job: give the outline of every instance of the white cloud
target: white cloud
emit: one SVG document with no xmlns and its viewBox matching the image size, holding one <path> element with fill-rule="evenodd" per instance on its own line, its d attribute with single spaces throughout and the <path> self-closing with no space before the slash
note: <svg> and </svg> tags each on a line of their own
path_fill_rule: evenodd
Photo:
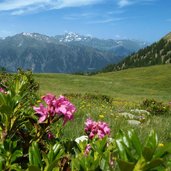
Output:
<svg viewBox="0 0 171 171">
<path fill-rule="evenodd" d="M 128 0 L 119 0 L 118 3 L 119 7 L 124 7 L 129 5 L 133 3 L 132 2 Z"/>
<path fill-rule="evenodd" d="M 112 15 L 123 14 L 125 12 L 122 8 L 122 10 L 120 9 L 119 9 L 112 11 L 108 11 L 107 13 L 108 15 Z"/>
<path fill-rule="evenodd" d="M 0 3 L 0 11 L 4 11 L 13 10 L 25 8 L 27 7 L 36 5 L 41 4 L 46 4 L 50 1 L 48 0 L 6 0 Z"/>
<path fill-rule="evenodd" d="M 2 0 L 0 2 L 0 12 L 3 11 L 7 11 L 11 13 L 13 15 L 20 15 L 26 13 L 35 12 L 43 10 L 59 9 L 69 7 L 77 7 L 91 5 L 98 4 L 104 2 L 106 2 L 106 0 Z M 158 0 L 116 0 L 117 4 L 120 8 L 131 5 L 141 3 L 152 3 Z"/>
<path fill-rule="evenodd" d="M 24 14 L 33 13 L 37 12 L 43 9 L 46 10 L 45 7 L 46 6 L 39 4 L 41 5 L 34 6 L 30 6 L 26 8 L 22 8 L 14 10 L 11 11 L 11 15 L 20 15 Z"/>
<path fill-rule="evenodd" d="M 53 3 L 55 9 L 56 7 L 58 9 L 59 8 L 72 7 L 76 7 L 88 5 L 99 3 L 103 1 L 104 0 L 58 0 L 58 1 Z"/>
<path fill-rule="evenodd" d="M 90 24 L 99 24 L 110 23 L 120 21 L 125 19 L 123 18 L 106 18 L 108 19 L 97 20 L 89 22 L 87 23 Z"/>
<path fill-rule="evenodd" d="M 149 4 L 153 3 L 158 0 L 118 0 L 117 2 L 118 6 L 122 8 L 123 7 L 135 4 L 140 4 L 144 3 Z"/>
<path fill-rule="evenodd" d="M 90 5 L 100 3 L 104 1 L 105 0 L 5 0 L 2 2 L 0 2 L 0 11 L 9 11 L 14 15 L 18 15 L 32 11 L 43 10 L 58 9 L 68 7 L 76 7 Z"/>
<path fill-rule="evenodd" d="M 10 14 L 15 15 L 21 15 L 25 13 L 26 11 L 21 9 L 21 10 L 14 11 Z"/>
<path fill-rule="evenodd" d="M 75 20 L 84 19 L 82 18 L 86 19 L 90 19 L 91 17 L 91 19 L 97 16 L 100 16 L 95 13 L 83 13 L 75 14 L 77 13 L 73 14 L 72 14 L 64 16 L 63 19 L 68 20 Z"/>
</svg>

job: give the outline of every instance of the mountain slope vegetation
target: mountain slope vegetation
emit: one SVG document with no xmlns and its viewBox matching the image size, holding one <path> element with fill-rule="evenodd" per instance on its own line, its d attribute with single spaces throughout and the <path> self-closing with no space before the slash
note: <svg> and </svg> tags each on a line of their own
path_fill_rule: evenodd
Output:
<svg viewBox="0 0 171 171">
<path fill-rule="evenodd" d="M 140 49 L 138 52 L 131 55 L 127 57 L 117 64 L 109 65 L 105 68 L 104 69 L 103 71 L 108 72 L 106 71 L 120 70 L 130 68 L 147 66 L 171 63 L 171 32 L 164 37 L 162 39 L 143 49 Z"/>
</svg>

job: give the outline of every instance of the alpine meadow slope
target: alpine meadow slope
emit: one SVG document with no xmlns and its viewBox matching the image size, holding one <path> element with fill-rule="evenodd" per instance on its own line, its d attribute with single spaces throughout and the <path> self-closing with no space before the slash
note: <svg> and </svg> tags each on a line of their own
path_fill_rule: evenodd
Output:
<svg viewBox="0 0 171 171">
<path fill-rule="evenodd" d="M 114 72 L 103 73 L 91 76 L 87 76 L 66 74 L 35 74 L 34 76 L 36 80 L 40 83 L 40 94 L 44 94 L 48 92 L 53 93 L 57 95 L 64 94 L 79 94 L 83 95 L 87 93 L 93 95 L 102 96 L 100 95 L 108 96 L 117 100 L 136 101 L 141 101 L 146 98 L 152 98 L 167 102 L 171 101 L 171 95 L 170 97 L 171 91 L 171 64 L 164 65 L 159 65 L 147 67 L 129 69 L 120 71 Z"/>
</svg>

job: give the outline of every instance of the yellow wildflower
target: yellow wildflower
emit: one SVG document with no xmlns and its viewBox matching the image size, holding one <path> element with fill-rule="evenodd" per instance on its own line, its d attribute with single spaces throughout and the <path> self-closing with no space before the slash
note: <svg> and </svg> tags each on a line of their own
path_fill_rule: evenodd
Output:
<svg viewBox="0 0 171 171">
<path fill-rule="evenodd" d="M 160 147 L 164 147 L 164 144 L 163 143 L 159 143 L 158 146 Z"/>
<path fill-rule="evenodd" d="M 102 115 L 99 115 L 99 118 L 104 118 L 104 115 L 100 114 Z"/>
</svg>

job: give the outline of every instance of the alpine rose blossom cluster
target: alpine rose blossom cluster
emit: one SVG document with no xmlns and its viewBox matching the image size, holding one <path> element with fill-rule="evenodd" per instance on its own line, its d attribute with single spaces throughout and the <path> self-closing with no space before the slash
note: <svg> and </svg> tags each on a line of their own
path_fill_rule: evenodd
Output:
<svg viewBox="0 0 171 171">
<path fill-rule="evenodd" d="M 0 89 L 0 93 L 7 94 L 7 93 L 1 86 Z"/>
<path fill-rule="evenodd" d="M 110 133 L 110 129 L 108 125 L 106 124 L 108 123 L 102 122 L 96 122 L 90 119 L 87 119 L 85 123 L 85 131 L 87 135 L 88 135 L 90 139 L 92 139 L 97 135 L 99 139 L 102 139 L 105 135 L 109 135 Z"/>
<path fill-rule="evenodd" d="M 42 97 L 42 100 L 45 102 L 46 106 L 44 106 L 41 102 L 38 108 L 34 106 L 33 108 L 38 116 L 39 114 L 39 118 L 38 122 L 41 123 L 45 121 L 45 120 L 50 118 L 51 119 L 55 117 L 56 115 L 60 117 L 61 115 L 64 121 L 63 124 L 64 126 L 65 124 L 68 120 L 72 120 L 73 118 L 73 114 L 75 113 L 76 109 L 74 105 L 67 99 L 63 96 L 61 96 L 58 98 L 55 96 L 51 94 L 47 94 L 47 95 Z"/>
</svg>

